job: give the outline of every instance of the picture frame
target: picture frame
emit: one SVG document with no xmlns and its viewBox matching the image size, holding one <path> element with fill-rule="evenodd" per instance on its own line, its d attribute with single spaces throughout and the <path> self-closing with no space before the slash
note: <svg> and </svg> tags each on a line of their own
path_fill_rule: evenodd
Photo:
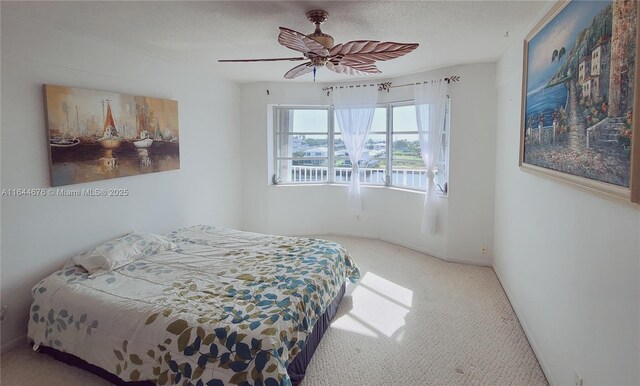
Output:
<svg viewBox="0 0 640 386">
<path fill-rule="evenodd" d="M 178 102 L 174 100 L 104 91 L 45 84 L 43 88 L 48 145 L 51 186 L 59 186 L 180 169 L 178 110 Z"/>
<path fill-rule="evenodd" d="M 637 22 L 640 15 L 640 1 L 609 1 L 585 2 L 572 0 L 557 2 L 524 39 L 519 165 L 522 170 L 569 184 L 609 198 L 640 204 L 640 125 L 633 113 L 640 111 L 640 65 L 635 65 L 640 58 L 640 29 Z"/>
</svg>

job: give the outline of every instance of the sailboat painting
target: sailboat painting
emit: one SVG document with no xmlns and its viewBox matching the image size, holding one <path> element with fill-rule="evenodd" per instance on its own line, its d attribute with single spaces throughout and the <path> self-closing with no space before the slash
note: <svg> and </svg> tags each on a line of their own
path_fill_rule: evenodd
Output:
<svg viewBox="0 0 640 386">
<path fill-rule="evenodd" d="M 173 100 L 51 85 L 44 85 L 45 106 L 49 145 L 51 185 L 58 186 L 128 176 L 180 169 L 179 144 L 178 102 Z"/>
</svg>

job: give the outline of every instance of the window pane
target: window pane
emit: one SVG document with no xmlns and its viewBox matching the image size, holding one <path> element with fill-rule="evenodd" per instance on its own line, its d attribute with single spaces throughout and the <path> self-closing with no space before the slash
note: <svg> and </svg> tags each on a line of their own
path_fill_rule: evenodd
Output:
<svg viewBox="0 0 640 386">
<path fill-rule="evenodd" d="M 384 185 L 385 183 L 386 172 L 384 167 L 360 167 L 359 172 L 360 183 L 367 184 Z M 334 182 L 339 183 L 347 183 L 351 181 L 352 168 L 349 159 L 335 159 L 335 173 Z"/>
<path fill-rule="evenodd" d="M 420 147 L 418 138 L 418 134 L 395 134 L 393 138 L 392 169 L 392 185 L 414 188 L 426 188 L 426 169 L 420 154 Z"/>
<path fill-rule="evenodd" d="M 387 122 L 387 110 L 384 106 L 380 108 L 376 108 L 374 115 L 370 132 L 386 132 Z"/>
<path fill-rule="evenodd" d="M 360 167 L 375 168 L 380 168 L 384 169 L 386 165 L 386 134 L 370 134 L 365 147 L 365 152 L 363 155 Z"/>
<path fill-rule="evenodd" d="M 417 189 L 426 189 L 426 171 L 418 169 L 398 169 L 392 171 L 392 185 L 402 187 Z"/>
<path fill-rule="evenodd" d="M 280 182 L 285 183 L 320 182 L 328 182 L 328 163 L 327 159 L 307 159 L 305 160 L 278 160 L 277 163 L 278 177 L 280 178 Z"/>
<path fill-rule="evenodd" d="M 360 182 L 370 184 L 385 184 L 386 168 L 386 134 L 370 134 L 366 144 L 359 163 L 360 169 Z M 349 182 L 351 178 L 351 163 L 348 152 L 346 150 L 340 134 L 336 134 L 334 138 L 335 150 L 334 156 L 335 175 L 334 182 Z"/>
<path fill-rule="evenodd" d="M 395 134 L 393 137 L 393 150 L 392 159 L 394 168 L 398 168 L 402 167 L 407 168 L 424 168 L 424 164 L 420 152 L 420 142 L 419 144 L 418 134 Z"/>
<path fill-rule="evenodd" d="M 328 135 L 288 135 L 280 134 L 276 137 L 277 143 L 277 157 L 281 158 L 290 157 L 327 157 L 327 149 Z M 320 154 L 324 153 L 324 155 L 317 155 Z"/>
<path fill-rule="evenodd" d="M 399 106 L 393 107 L 393 132 L 417 132 L 418 130 L 416 118 L 415 105 L 409 105 L 407 106 Z"/>
<path fill-rule="evenodd" d="M 342 156 L 346 157 L 346 147 L 343 141 L 341 134 L 337 133 L 334 136 L 334 155 L 337 156 Z"/>
<path fill-rule="evenodd" d="M 334 169 L 335 173 L 334 182 L 339 183 L 346 183 L 350 182 L 352 169 L 350 163 L 343 159 L 336 159 Z"/>
<path fill-rule="evenodd" d="M 370 134 L 368 139 L 365 145 L 365 149 L 360 158 L 360 167 L 380 167 L 384 168 L 386 165 L 386 134 Z M 335 134 L 334 139 L 334 158 L 337 160 L 349 160 L 349 155 L 343 142 L 341 134 Z M 346 164 L 350 167 L 350 161 Z"/>
<path fill-rule="evenodd" d="M 309 109 L 284 109 L 280 111 L 278 131 L 283 133 L 292 132 L 298 133 L 321 132 L 328 132 L 328 109 L 317 110 Z"/>
<path fill-rule="evenodd" d="M 370 132 L 386 132 L 387 120 L 387 109 L 384 107 L 380 107 L 375 109 L 371 128 Z M 342 132 L 341 131 L 336 117 L 334 113 L 334 129 L 336 133 Z"/>
<path fill-rule="evenodd" d="M 317 147 L 305 148 L 303 155 L 304 157 L 315 158 L 321 157 L 325 158 L 328 157 L 328 148 L 326 147 L 321 146 Z"/>
</svg>

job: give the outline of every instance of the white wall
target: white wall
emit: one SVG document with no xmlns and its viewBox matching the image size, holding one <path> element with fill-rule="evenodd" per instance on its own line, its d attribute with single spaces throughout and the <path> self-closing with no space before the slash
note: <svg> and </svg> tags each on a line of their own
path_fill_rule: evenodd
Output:
<svg viewBox="0 0 640 386">
<path fill-rule="evenodd" d="M 598 384 L 639 385 L 640 381 L 640 208 L 608 200 L 546 178 L 524 172 L 518 168 L 522 66 L 522 41 L 521 37 L 499 61 L 497 71 L 497 94 L 498 117 L 496 172 L 494 267 L 524 328 L 551 384 L 572 384 L 575 370 L 582 376 L 585 385 Z"/>
<path fill-rule="evenodd" d="M 450 260 L 489 265 L 491 261 L 493 234 L 494 161 L 495 145 L 495 63 L 456 66 L 389 80 L 397 84 L 433 79 L 451 75 L 461 75 L 461 82 L 452 85 L 450 179 L 450 193 L 441 210 L 442 228 L 438 235 L 426 235 L 419 232 L 424 195 L 420 193 L 377 187 L 363 187 L 363 211 L 359 220 L 347 207 L 347 188 L 343 186 L 271 186 L 269 174 L 269 106 L 277 104 L 316 105 L 331 103 L 331 98 L 321 91 L 323 84 L 276 83 L 258 83 L 242 85 L 241 93 L 242 107 L 242 129 L 244 164 L 244 227 L 249 230 L 269 233 L 298 235 L 328 233 L 344 234 L 380 238 Z M 380 94 L 380 102 L 398 101 L 412 99 L 412 88 L 407 87 Z M 481 246 L 486 244 L 489 250 L 483 256 Z"/>
<path fill-rule="evenodd" d="M 1 119 L 2 189 L 49 187 L 47 145 L 41 84 L 56 84 L 175 99 L 179 101 L 181 170 L 75 185 L 70 188 L 127 188 L 131 194 L 125 198 L 40 197 L 36 198 L 2 197 L 1 304 L 9 307 L 7 319 L 2 322 L 2 351 L 22 340 L 26 332 L 31 287 L 63 264 L 66 259 L 76 253 L 134 229 L 162 233 L 182 226 L 203 223 L 240 228 L 242 219 L 239 114 L 239 85 L 217 78 L 205 71 L 179 65 L 129 51 L 101 41 L 92 40 L 60 30 L 43 27 L 40 23 L 12 16 L 2 4 Z"/>
</svg>

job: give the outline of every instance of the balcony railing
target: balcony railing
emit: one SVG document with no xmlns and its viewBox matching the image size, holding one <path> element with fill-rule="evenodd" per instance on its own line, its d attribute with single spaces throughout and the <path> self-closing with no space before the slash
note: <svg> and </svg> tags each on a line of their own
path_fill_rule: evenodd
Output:
<svg viewBox="0 0 640 386">
<path fill-rule="evenodd" d="M 314 166 L 293 165 L 289 167 L 290 171 L 288 183 L 299 183 L 328 182 L 328 167 Z M 392 171 L 392 185 L 412 188 L 417 189 L 424 189 L 426 186 L 426 171 L 423 169 L 396 169 Z M 386 170 L 382 168 L 359 168 L 359 179 L 361 183 L 380 185 L 385 185 Z M 335 175 L 332 181 L 338 183 L 345 183 L 351 180 L 352 169 L 349 167 L 336 167 L 334 170 Z"/>
</svg>

